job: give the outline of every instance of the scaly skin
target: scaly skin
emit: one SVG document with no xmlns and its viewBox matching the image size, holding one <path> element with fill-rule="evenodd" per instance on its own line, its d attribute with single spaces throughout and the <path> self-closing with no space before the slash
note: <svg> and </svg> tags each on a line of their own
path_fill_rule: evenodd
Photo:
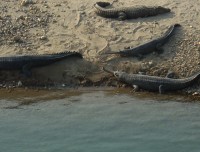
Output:
<svg viewBox="0 0 200 152">
<path fill-rule="evenodd" d="M 0 70 L 22 70 L 23 74 L 27 75 L 25 76 L 30 76 L 31 74 L 30 69 L 35 67 L 39 67 L 51 64 L 57 61 L 70 57 L 77 57 L 82 58 L 82 56 L 80 53 L 76 52 L 63 52 L 55 54 L 35 55 L 28 55 L 16 56 L 0 57 Z"/>
<path fill-rule="evenodd" d="M 142 89 L 150 91 L 159 91 L 159 93 L 162 93 L 166 91 L 173 91 L 180 90 L 186 88 L 190 86 L 200 78 L 200 72 L 199 72 L 196 74 L 187 78 L 179 79 L 174 79 L 166 77 L 151 76 L 138 74 L 130 74 L 123 72 L 119 71 L 115 71 L 109 70 L 104 68 L 104 71 L 111 73 L 119 80 L 133 86 L 137 86 Z"/>
<path fill-rule="evenodd" d="M 180 26 L 180 24 L 175 24 L 171 26 L 170 27 L 163 36 L 154 40 L 150 41 L 146 43 L 133 48 L 127 49 L 117 52 L 113 52 L 103 53 L 106 54 L 117 54 L 121 56 L 122 57 L 127 57 L 140 56 L 145 55 L 151 53 L 155 51 L 159 51 L 158 52 L 162 50 L 162 48 L 161 48 L 169 39 L 173 34 L 176 28 Z"/>
<path fill-rule="evenodd" d="M 107 18 L 118 18 L 119 20 L 132 19 L 143 17 L 155 16 L 159 14 L 163 14 L 171 11 L 170 10 L 170 9 L 159 6 L 155 7 L 140 6 L 136 7 L 131 7 L 113 8 L 104 8 L 107 6 L 111 5 L 110 3 L 106 2 L 96 2 L 98 3 L 94 4 L 94 8 L 97 15 Z"/>
</svg>

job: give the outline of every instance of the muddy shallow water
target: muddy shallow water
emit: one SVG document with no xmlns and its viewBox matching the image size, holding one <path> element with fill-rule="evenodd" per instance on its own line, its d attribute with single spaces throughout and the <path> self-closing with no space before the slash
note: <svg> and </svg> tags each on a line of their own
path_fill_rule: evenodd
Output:
<svg viewBox="0 0 200 152">
<path fill-rule="evenodd" d="M 138 98 L 142 100 L 151 99 L 157 101 L 169 100 L 180 102 L 199 102 L 199 96 L 186 95 L 178 92 L 172 93 L 159 94 L 158 92 L 149 92 L 143 91 L 135 92 L 130 88 L 126 88 L 104 87 L 78 87 L 73 89 L 71 88 L 66 89 L 66 88 L 55 89 L 55 88 L 42 89 L 38 88 L 34 89 L 23 88 L 5 89 L 0 89 L 0 99 L 3 99 L 0 103 L 0 108 L 4 107 L 4 109 L 6 104 L 11 105 L 10 109 L 11 108 L 16 106 L 16 108 L 25 105 L 30 105 L 36 103 L 52 101 L 68 98 L 76 96 L 80 96 L 86 93 L 94 93 L 101 91 L 105 91 L 106 94 L 112 96 L 119 95 L 117 96 L 123 95 L 127 95 L 133 98 Z M 9 108 L 9 105 L 8 107 L 5 108 Z"/>
</svg>

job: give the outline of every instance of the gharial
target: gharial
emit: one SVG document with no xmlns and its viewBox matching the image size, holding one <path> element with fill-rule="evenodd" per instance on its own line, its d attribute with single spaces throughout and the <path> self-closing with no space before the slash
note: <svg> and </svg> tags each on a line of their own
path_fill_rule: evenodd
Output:
<svg viewBox="0 0 200 152">
<path fill-rule="evenodd" d="M 143 17 L 155 16 L 159 14 L 162 14 L 167 13 L 171 11 L 169 8 L 165 8 L 161 6 L 154 6 L 150 7 L 144 6 L 133 6 L 129 7 L 113 8 L 105 8 L 110 5 L 112 5 L 108 2 L 98 2 L 94 4 L 95 13 L 100 16 L 107 18 L 116 18 L 120 20 L 133 19 Z"/>
<path fill-rule="evenodd" d="M 125 72 L 119 71 L 115 71 L 108 69 L 107 70 L 104 66 L 103 70 L 112 74 L 119 80 L 127 84 L 131 85 L 135 88 L 139 88 L 150 91 L 159 91 L 159 93 L 163 93 L 166 91 L 174 91 L 183 89 L 188 87 L 195 83 L 200 77 L 200 72 L 197 73 L 187 78 L 179 79 L 174 79 L 170 77 L 163 77 L 153 76 L 138 74 L 129 74 Z"/>
<path fill-rule="evenodd" d="M 170 38 L 173 34 L 176 28 L 180 26 L 180 24 L 175 24 L 171 26 L 170 27 L 162 37 L 152 40 L 148 42 L 132 48 L 126 49 L 120 51 L 114 52 L 106 52 L 102 54 L 116 54 L 121 56 L 122 57 L 138 57 L 136 56 L 140 57 L 147 54 L 154 52 L 162 52 L 162 46 L 166 43 L 167 43 Z"/>
<path fill-rule="evenodd" d="M 82 58 L 82 56 L 80 53 L 76 52 L 67 52 L 68 51 L 64 52 L 52 54 L 36 55 L 22 55 L 16 56 L 0 57 L 0 70 L 21 70 L 24 75 L 25 73 L 25 76 L 31 76 L 31 68 L 45 66 L 69 57 L 75 57 Z"/>
</svg>

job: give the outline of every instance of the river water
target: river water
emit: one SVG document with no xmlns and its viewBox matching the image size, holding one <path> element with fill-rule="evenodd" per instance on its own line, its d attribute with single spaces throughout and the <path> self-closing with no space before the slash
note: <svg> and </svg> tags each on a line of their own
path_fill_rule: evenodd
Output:
<svg viewBox="0 0 200 152">
<path fill-rule="evenodd" d="M 200 104 L 197 102 L 185 102 L 189 99 L 179 96 L 161 95 L 155 94 L 147 95 L 143 93 L 134 94 L 130 93 L 120 93 L 117 91 L 102 91 L 98 90 L 96 91 L 64 92 L 34 92 L 30 93 L 25 91 L 14 93 L 1 94 L 0 107 L 0 151 L 5 152 L 133 152 L 200 152 Z"/>
</svg>

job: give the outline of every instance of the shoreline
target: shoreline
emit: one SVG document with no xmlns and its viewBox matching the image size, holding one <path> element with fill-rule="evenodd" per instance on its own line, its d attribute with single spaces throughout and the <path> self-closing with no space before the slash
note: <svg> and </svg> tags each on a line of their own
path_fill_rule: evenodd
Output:
<svg viewBox="0 0 200 152">
<path fill-rule="evenodd" d="M 117 94 L 125 94 L 133 96 L 136 95 L 141 95 L 142 98 L 144 94 L 149 99 L 157 97 L 161 99 L 162 98 L 161 96 L 165 97 L 169 96 L 174 97 L 174 99 L 181 96 L 191 100 L 190 101 L 194 100 L 195 101 L 200 101 L 200 94 L 193 89 L 195 88 L 189 88 L 176 91 L 169 91 L 162 94 L 158 94 L 160 93 L 155 91 L 154 92 L 140 89 L 139 91 L 134 91 L 132 87 L 116 81 L 116 82 L 118 86 L 113 86 L 109 85 L 105 86 L 92 85 L 84 86 L 77 85 L 72 87 L 67 86 L 63 86 L 63 84 L 52 85 L 40 86 L 35 86 L 31 85 L 31 86 L 11 87 L 0 87 L 1 92 L 0 96 L 4 97 L 12 95 L 13 97 L 17 93 L 19 93 L 19 97 L 20 95 L 29 97 L 34 96 L 33 94 L 38 93 L 38 94 L 42 93 L 49 94 L 50 92 L 55 93 L 59 92 L 62 93 L 67 91 L 70 95 L 70 93 L 75 94 L 91 92 L 99 91 L 103 91 L 114 92 Z"/>
<path fill-rule="evenodd" d="M 45 102 L 58 101 L 58 102 L 63 99 L 69 99 L 69 102 L 78 102 L 80 101 L 75 99 L 71 100 L 71 98 L 77 97 L 78 98 L 82 96 L 83 94 L 92 93 L 101 92 L 106 96 L 108 96 L 123 95 L 132 97 L 136 99 L 143 100 L 149 100 L 153 102 L 168 102 L 172 101 L 186 103 L 190 103 L 197 102 L 197 104 L 200 100 L 200 96 L 186 95 L 188 94 L 178 93 L 169 93 L 160 95 L 154 92 L 132 92 L 132 89 L 128 88 L 123 88 L 97 87 L 79 87 L 81 88 L 71 89 L 59 89 L 61 90 L 50 88 L 52 89 L 42 89 L 30 88 L 26 89 L 22 88 L 16 88 L 11 91 L 4 89 L 0 89 L 0 96 L 2 100 L 1 105 L 0 103 L 0 108 L 7 109 L 17 109 L 24 108 L 21 106 L 26 106 L 39 103 Z M 119 104 L 125 104 L 128 102 L 124 101 L 119 101 Z"/>
<path fill-rule="evenodd" d="M 61 52 L 65 50 L 76 51 L 83 54 L 84 60 L 71 59 L 59 62 L 49 66 L 33 69 L 33 77 L 29 80 L 20 75 L 18 71 L 10 72 L 0 71 L 1 87 L 8 89 L 14 87 L 27 87 L 34 85 L 42 86 L 48 88 L 48 86 L 67 86 L 71 87 L 82 86 L 88 87 L 95 86 L 103 87 L 107 86 L 122 87 L 126 87 L 126 85 L 121 83 L 114 79 L 108 74 L 102 71 L 102 67 L 106 65 L 114 66 L 118 70 L 122 70 L 128 73 L 136 73 L 143 72 L 150 75 L 165 77 L 168 71 L 172 71 L 180 78 L 185 78 L 200 70 L 200 62 L 199 58 L 200 54 L 200 32 L 198 19 L 200 20 L 198 13 L 200 10 L 199 6 L 200 2 L 196 0 L 192 3 L 188 0 L 184 0 L 180 2 L 172 0 L 147 1 L 135 0 L 134 5 L 144 5 L 151 6 L 152 4 L 163 6 L 171 9 L 171 13 L 152 17 L 120 21 L 102 18 L 94 13 L 93 6 L 97 1 L 89 0 L 75 2 L 67 0 L 50 1 L 41 1 L 33 0 L 33 4 L 22 4 L 23 0 L 19 1 L 12 0 L 8 2 L 4 0 L 0 2 L 0 16 L 2 39 L 0 39 L 0 56 L 32 54 L 48 54 Z M 104 52 L 110 52 L 117 51 L 129 46 L 134 47 L 159 37 L 167 30 L 169 26 L 176 23 L 181 24 L 181 28 L 176 31 L 174 35 L 164 47 L 164 52 L 160 54 L 153 53 L 146 56 L 142 59 L 134 58 L 120 58 L 114 55 L 103 55 Z M 196 85 L 182 91 L 196 96 L 200 95 L 200 88 Z M 113 3 L 113 7 L 119 7 L 133 5 L 132 1 L 119 0 Z"/>
</svg>

